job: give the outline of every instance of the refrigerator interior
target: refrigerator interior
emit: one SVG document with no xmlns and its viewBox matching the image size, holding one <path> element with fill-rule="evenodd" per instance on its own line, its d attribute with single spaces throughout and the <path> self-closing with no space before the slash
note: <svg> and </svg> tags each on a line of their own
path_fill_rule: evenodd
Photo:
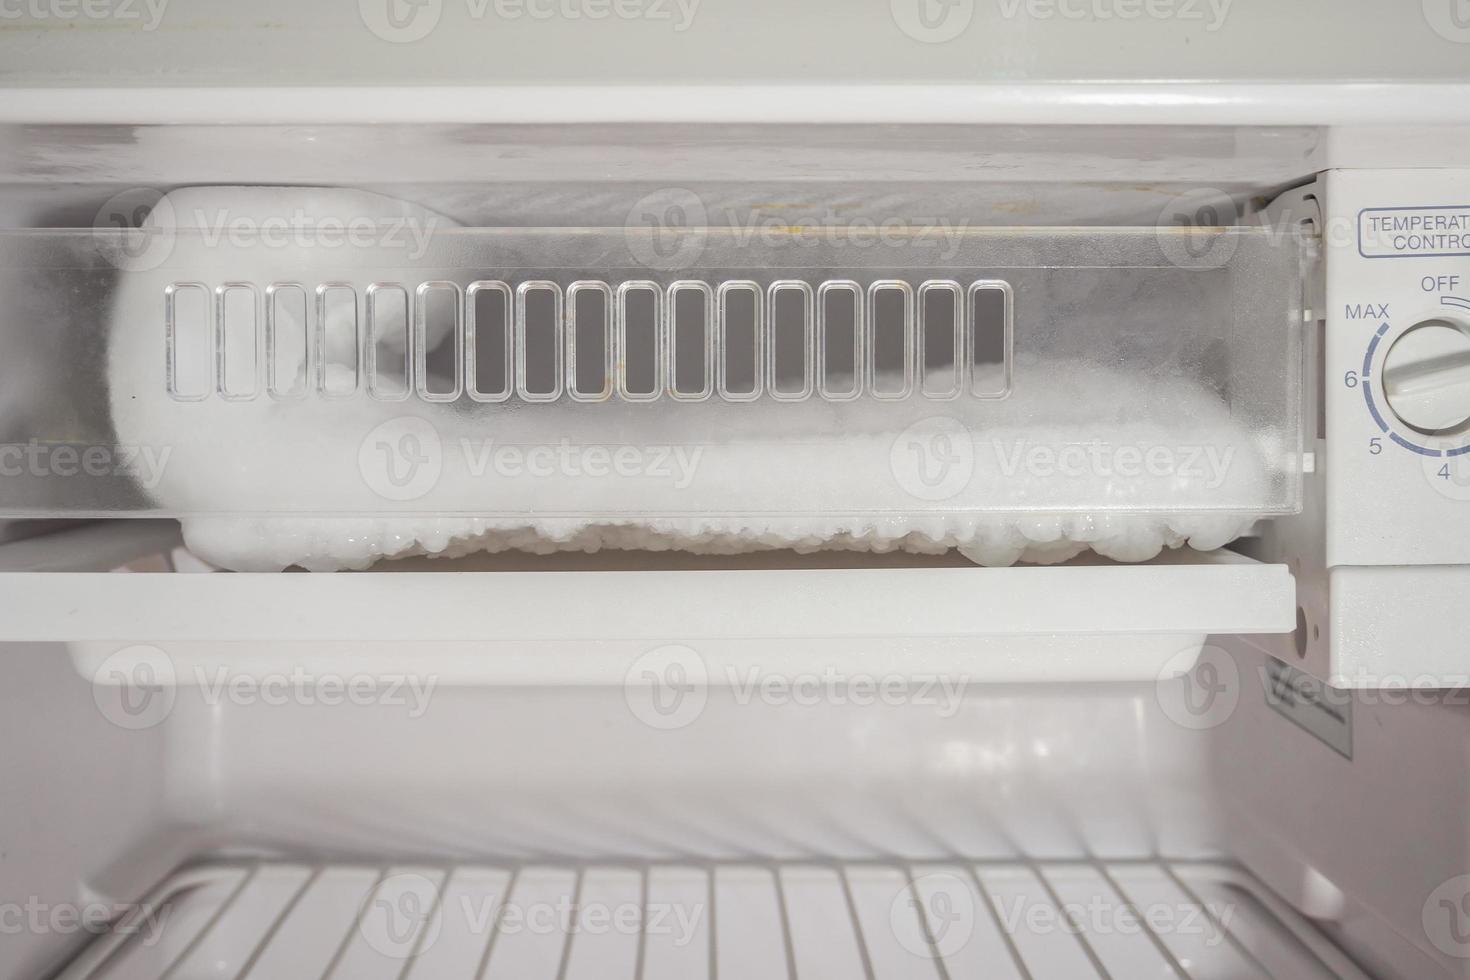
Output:
<svg viewBox="0 0 1470 980">
<path fill-rule="evenodd" d="M 651 194 L 690 193 L 712 228 L 843 229 L 959 223 L 1014 254 L 1018 338 L 1037 294 L 1047 297 L 1051 342 L 1104 362 L 1207 379 L 1274 469 L 1219 510 L 1241 518 L 1240 539 L 1166 550 L 1139 565 L 1092 555 L 979 568 L 946 543 L 915 551 L 705 554 L 635 548 L 441 557 L 371 548 L 339 576 L 301 574 L 297 552 L 189 549 L 222 522 L 352 519 L 378 528 L 480 513 L 462 498 L 311 495 L 313 465 L 356 467 L 357 435 L 343 459 L 314 460 L 293 419 L 252 437 L 252 402 L 231 403 L 226 361 L 207 359 L 210 415 L 166 414 L 187 478 L 210 492 L 169 498 L 138 486 L 134 471 L 81 482 L 50 471 L 5 482 L 0 581 L 6 679 L 0 690 L 0 975 L 20 977 L 715 977 L 1465 977 L 1468 710 L 1454 692 L 1360 690 L 1332 703 L 1335 724 L 1311 732 L 1280 709 L 1282 664 L 1320 675 L 1331 617 L 1311 603 L 1312 556 L 1293 547 L 1321 509 L 1321 484 L 1302 460 L 1322 439 L 1317 335 L 1299 326 L 1319 273 L 1310 247 L 1213 227 L 1267 211 L 1333 164 L 1325 132 L 1308 127 L 533 126 L 10 126 L 0 129 L 0 279 L 4 441 L 118 445 L 120 369 L 103 354 L 128 329 L 131 288 L 149 296 L 146 399 L 169 375 L 161 301 L 176 283 L 198 281 L 224 311 L 231 283 L 265 304 L 272 283 L 349 284 L 363 303 L 373 282 L 490 282 L 506 235 L 559 243 L 601 228 L 623 236 Z M 457 223 L 413 276 L 358 274 L 352 257 L 204 246 L 182 231 L 162 266 L 132 263 L 160 233 L 148 216 L 179 190 L 335 188 L 428 209 Z M 1183 275 L 1157 230 L 1172 214 L 1213 215 L 1196 245 L 1232 241 L 1231 258 Z M 791 279 L 871 283 L 882 261 L 821 253 Z M 922 274 L 923 254 L 889 261 L 903 282 L 952 281 L 965 297 L 993 256 Z M 562 291 L 595 261 L 515 249 Z M 668 398 L 660 411 L 718 433 L 731 405 Z M 850 407 L 838 397 L 815 431 L 840 445 Z M 893 519 L 902 509 L 859 495 L 847 506 Z M 600 425 L 608 400 L 577 406 L 573 424 Z M 1189 344 L 1224 322 L 1242 327 L 1214 348 Z M 685 271 L 644 267 L 640 275 L 667 290 Z M 223 452 L 210 436 L 225 419 L 245 419 Z M 1060 508 L 1082 516 L 1110 509 L 1084 494 Z M 921 521 L 947 509 L 917 496 L 906 503 Z M 548 488 L 555 515 L 589 513 Z M 486 516 L 502 520 L 536 511 L 535 499 Z M 222 479 L 207 468 L 232 458 L 245 475 Z M 194 401 L 159 398 L 159 412 L 188 413 Z M 803 424 L 798 405 L 769 425 Z M 514 401 L 520 423 L 540 406 Z"/>
</svg>

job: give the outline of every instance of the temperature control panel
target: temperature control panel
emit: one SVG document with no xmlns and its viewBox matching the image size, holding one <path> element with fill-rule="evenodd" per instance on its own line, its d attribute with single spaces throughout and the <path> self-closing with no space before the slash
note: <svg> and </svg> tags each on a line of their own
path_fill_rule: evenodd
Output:
<svg viewBox="0 0 1470 980">
<path fill-rule="evenodd" d="M 1325 374 L 1327 510 L 1327 566 L 1421 566 L 1470 565 L 1470 171 L 1333 171 L 1326 175 L 1322 229 L 1325 259 Z"/>
</svg>

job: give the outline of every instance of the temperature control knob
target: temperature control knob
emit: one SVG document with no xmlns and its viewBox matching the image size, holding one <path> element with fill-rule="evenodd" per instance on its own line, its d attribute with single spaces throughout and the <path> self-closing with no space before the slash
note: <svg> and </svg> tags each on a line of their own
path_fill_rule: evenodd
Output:
<svg viewBox="0 0 1470 980">
<path fill-rule="evenodd" d="M 1386 354 L 1382 374 L 1385 399 L 1398 419 L 1419 432 L 1431 434 L 1453 433 L 1470 423 L 1470 329 L 1450 318 L 1434 318 L 1415 324 L 1396 341 Z"/>
</svg>

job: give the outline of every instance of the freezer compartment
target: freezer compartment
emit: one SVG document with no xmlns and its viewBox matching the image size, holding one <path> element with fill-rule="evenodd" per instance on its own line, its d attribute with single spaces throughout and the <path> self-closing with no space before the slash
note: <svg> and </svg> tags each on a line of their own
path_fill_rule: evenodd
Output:
<svg viewBox="0 0 1470 980">
<path fill-rule="evenodd" d="M 10 232 L 0 237 L 0 263 L 23 299 L 67 322 L 67 342 L 38 344 L 36 322 L 6 320 L 6 368 L 46 391 L 7 419 L 0 511 L 13 516 L 178 515 L 198 552 L 230 568 L 359 567 L 385 554 L 671 546 L 718 553 L 772 547 L 938 550 L 959 546 L 983 564 L 1064 560 L 1087 546 L 1120 560 L 1146 559 L 1164 546 L 1220 547 L 1259 518 L 1299 507 L 1302 464 L 1298 397 L 1304 249 L 1294 233 L 1259 226 L 913 227 L 895 223 L 741 228 L 700 224 L 697 196 L 665 195 L 618 227 L 468 228 L 423 207 L 363 192 L 321 188 L 211 187 L 176 190 L 139 209 L 138 227 Z"/>
</svg>

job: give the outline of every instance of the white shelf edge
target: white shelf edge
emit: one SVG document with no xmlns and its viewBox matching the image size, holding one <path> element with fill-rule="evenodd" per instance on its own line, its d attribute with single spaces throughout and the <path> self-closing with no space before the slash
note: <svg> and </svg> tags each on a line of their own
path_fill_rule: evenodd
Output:
<svg viewBox="0 0 1470 980">
<path fill-rule="evenodd" d="M 829 639 L 1286 633 L 1295 628 L 1295 583 L 1287 567 L 1220 557 L 1133 565 L 1067 565 L 1044 567 L 568 572 L 435 572 L 419 574 L 222 574 L 17 572 L 0 574 L 0 641 L 467 642 L 494 640 L 579 642 L 759 639 Z"/>
<path fill-rule="evenodd" d="M 0 124 L 101 124 L 522 123 L 887 123 L 1287 125 L 1455 125 L 1470 122 L 1470 85 L 1458 82 L 1263 82 L 1229 83 L 1159 81 L 1155 82 L 1101 82 L 940 84 L 588 85 L 337 86 L 87 87 L 51 87 L 14 84 L 0 88 Z"/>
</svg>

